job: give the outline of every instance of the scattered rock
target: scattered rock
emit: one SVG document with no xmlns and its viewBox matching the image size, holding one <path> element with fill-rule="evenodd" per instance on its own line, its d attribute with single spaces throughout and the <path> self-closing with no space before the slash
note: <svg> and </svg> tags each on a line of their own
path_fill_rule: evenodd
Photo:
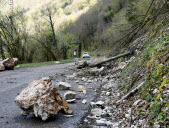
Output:
<svg viewBox="0 0 169 128">
<path fill-rule="evenodd" d="M 62 99 L 61 95 L 58 93 L 56 88 L 52 83 L 50 78 L 42 78 L 42 79 L 31 82 L 28 86 L 28 87 L 23 90 L 15 99 L 16 104 L 25 112 L 29 114 L 30 115 L 35 115 L 35 117 L 39 117 L 43 120 L 47 120 L 50 116 L 57 114 L 59 111 L 67 113 L 69 109 L 67 102 L 63 100 Z"/>
<path fill-rule="evenodd" d="M 86 88 L 84 86 L 80 85 L 79 84 L 77 91 L 81 92 L 86 91 Z"/>
<path fill-rule="evenodd" d="M 70 118 L 68 117 L 73 117 L 73 115 L 64 115 L 64 116 Z"/>
<path fill-rule="evenodd" d="M 138 104 L 141 100 L 142 99 L 140 99 L 136 100 L 133 104 L 133 106 L 137 106 Z"/>
<path fill-rule="evenodd" d="M 76 99 L 73 99 L 69 100 L 65 100 L 69 103 L 73 103 L 77 100 Z"/>
<path fill-rule="evenodd" d="M 125 68 L 127 65 L 127 63 L 125 62 L 121 62 L 117 65 L 119 66 L 112 69 L 115 71 L 120 70 Z"/>
<path fill-rule="evenodd" d="M 92 83 L 93 81 L 92 80 L 88 80 L 87 83 Z"/>
<path fill-rule="evenodd" d="M 98 76 L 101 75 L 102 76 L 106 74 L 106 68 L 104 67 L 99 68 L 99 69 L 95 67 L 96 68 L 92 68 L 88 71 L 90 75 L 94 76 Z"/>
<path fill-rule="evenodd" d="M 153 94 L 156 94 L 158 91 L 158 89 L 154 89 Z"/>
<path fill-rule="evenodd" d="M 69 115 L 73 115 L 73 110 L 71 110 L 69 109 L 66 114 Z"/>
<path fill-rule="evenodd" d="M 65 76 L 69 78 L 74 78 L 78 76 L 78 74 L 76 73 L 74 73 L 71 75 Z"/>
<path fill-rule="evenodd" d="M 86 83 L 87 79 L 88 78 L 83 77 L 82 76 L 82 81 L 85 81 Z"/>
<path fill-rule="evenodd" d="M 65 82 L 59 82 L 58 86 L 60 90 L 69 90 L 71 87 L 71 85 Z"/>
<path fill-rule="evenodd" d="M 4 65 L 1 63 L 0 64 L 0 71 L 4 71 L 5 69 Z"/>
<path fill-rule="evenodd" d="M 88 102 L 84 99 L 82 102 L 82 104 L 86 104 Z"/>
<path fill-rule="evenodd" d="M 105 120 L 99 119 L 101 120 L 96 120 L 97 126 L 107 126 L 107 121 Z"/>
<path fill-rule="evenodd" d="M 3 66 L 4 64 L 5 70 L 13 70 L 14 68 L 15 65 L 16 67 L 18 60 L 17 58 L 8 58 L 2 61 Z"/>
<path fill-rule="evenodd" d="M 110 96 L 111 94 L 112 93 L 108 92 L 107 91 L 106 96 Z"/>
<path fill-rule="evenodd" d="M 125 117 L 128 119 L 130 119 L 130 114 L 125 114 Z"/>
<path fill-rule="evenodd" d="M 86 90 L 83 90 L 83 94 L 86 94 Z"/>
<path fill-rule="evenodd" d="M 102 101 L 98 101 L 94 104 L 99 105 L 100 105 L 100 106 L 104 104 L 104 102 Z"/>
<path fill-rule="evenodd" d="M 75 96 L 76 98 L 76 93 L 72 91 L 67 91 L 64 95 L 65 100 L 69 100 L 76 99 Z"/>
<path fill-rule="evenodd" d="M 106 84 L 102 87 L 105 89 L 109 89 L 116 88 L 119 86 L 117 85 L 119 84 L 110 82 Z M 106 79 L 106 81 L 107 81 L 107 80 Z"/>
<path fill-rule="evenodd" d="M 77 69 L 80 69 L 88 67 L 90 65 L 86 62 L 88 61 L 79 61 L 78 63 L 74 63 L 77 65 Z"/>
<path fill-rule="evenodd" d="M 91 115 L 96 116 L 97 117 L 102 115 L 102 109 L 100 108 L 95 108 L 91 110 Z"/>
</svg>

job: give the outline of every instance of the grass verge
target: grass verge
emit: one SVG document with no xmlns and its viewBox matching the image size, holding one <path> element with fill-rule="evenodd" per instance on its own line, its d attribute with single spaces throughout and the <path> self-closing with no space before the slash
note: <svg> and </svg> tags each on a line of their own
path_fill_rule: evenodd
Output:
<svg viewBox="0 0 169 128">
<path fill-rule="evenodd" d="M 67 60 L 53 61 L 45 62 L 41 62 L 37 63 L 39 62 L 35 63 L 30 63 L 24 64 L 20 64 L 15 67 L 15 69 L 24 68 L 31 67 L 42 66 L 51 65 L 58 64 L 62 64 L 67 63 L 74 62 L 74 59 L 65 59 Z M 82 58 L 84 59 L 80 59 L 83 60 L 89 60 L 89 58 Z"/>
</svg>

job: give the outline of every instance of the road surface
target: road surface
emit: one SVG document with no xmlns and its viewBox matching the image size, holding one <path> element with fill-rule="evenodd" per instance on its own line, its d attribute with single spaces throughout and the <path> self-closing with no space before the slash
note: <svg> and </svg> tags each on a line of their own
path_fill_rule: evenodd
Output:
<svg viewBox="0 0 169 128">
<path fill-rule="evenodd" d="M 18 69 L 12 71 L 8 71 L 0 72 L 0 128 L 77 128 L 80 122 L 85 115 L 88 111 L 90 101 L 92 101 L 96 95 L 95 89 L 98 88 L 100 84 L 96 82 L 90 83 L 86 83 L 80 78 L 67 79 L 66 75 L 70 75 L 77 71 L 73 70 L 75 69 L 74 63 L 69 63 L 67 64 L 61 64 L 46 66 L 35 67 Z M 49 76 L 53 78 L 53 82 L 55 85 L 59 82 L 61 81 L 65 81 L 71 84 L 72 86 L 71 90 L 76 91 L 78 86 L 78 85 L 82 85 L 86 87 L 87 91 L 86 95 L 79 92 L 77 92 L 77 96 L 78 98 L 76 102 L 77 103 L 69 104 L 70 108 L 74 111 L 74 116 L 72 117 L 65 117 L 64 115 L 60 114 L 56 115 L 55 118 L 53 118 L 47 121 L 41 121 L 41 119 L 37 118 L 32 118 L 28 116 L 26 117 L 21 116 L 21 114 L 22 110 L 17 106 L 16 105 L 14 101 L 15 98 L 22 90 L 23 89 L 27 87 L 28 83 L 34 80 L 37 80 L 43 77 L 49 77 Z M 87 104 L 83 104 L 81 103 L 83 99 L 87 99 Z M 61 95 L 63 96 L 64 91 L 60 91 Z"/>
</svg>

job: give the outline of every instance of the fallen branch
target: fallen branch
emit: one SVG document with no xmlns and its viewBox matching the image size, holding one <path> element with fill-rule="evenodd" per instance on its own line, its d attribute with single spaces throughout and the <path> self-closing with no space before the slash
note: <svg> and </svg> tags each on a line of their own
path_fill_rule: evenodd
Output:
<svg viewBox="0 0 169 128">
<path fill-rule="evenodd" d="M 116 103 L 120 103 L 121 102 L 125 99 L 126 99 L 131 95 L 134 93 L 140 88 L 144 85 L 144 82 L 143 82 L 136 87 L 136 88 L 131 91 L 126 95 L 121 98 L 121 99 L 116 102 Z"/>
</svg>

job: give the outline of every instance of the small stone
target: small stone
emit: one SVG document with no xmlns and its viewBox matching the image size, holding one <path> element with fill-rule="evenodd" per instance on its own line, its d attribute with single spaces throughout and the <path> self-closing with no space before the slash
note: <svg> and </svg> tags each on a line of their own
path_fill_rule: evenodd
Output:
<svg viewBox="0 0 169 128">
<path fill-rule="evenodd" d="M 133 106 L 139 105 L 137 104 L 142 100 L 140 99 L 136 100 L 133 104 Z"/>
<path fill-rule="evenodd" d="M 93 81 L 92 80 L 88 80 L 87 83 L 92 83 Z"/>
<path fill-rule="evenodd" d="M 156 94 L 158 91 L 158 89 L 154 89 L 153 94 Z"/>
<path fill-rule="evenodd" d="M 125 114 L 125 116 L 128 120 L 130 117 L 130 115 L 129 114 Z"/>
<path fill-rule="evenodd" d="M 96 120 L 97 126 L 107 126 L 107 121 L 101 120 Z"/>
<path fill-rule="evenodd" d="M 113 126 L 113 123 L 110 121 L 108 121 L 106 122 L 107 126 Z"/>
<path fill-rule="evenodd" d="M 73 117 L 73 115 L 64 115 L 64 116 L 70 118 L 68 117 Z"/>
<path fill-rule="evenodd" d="M 70 100 L 75 99 L 76 93 L 72 91 L 68 91 L 64 94 L 64 98 L 67 100 Z"/>
<path fill-rule="evenodd" d="M 69 109 L 66 113 L 66 114 L 73 115 L 73 110 L 71 110 Z"/>
<path fill-rule="evenodd" d="M 113 128 L 115 127 L 119 127 L 119 123 L 114 123 L 113 126 Z"/>
<path fill-rule="evenodd" d="M 103 105 L 105 103 L 102 101 L 98 101 L 94 104 L 99 105 Z"/>
<path fill-rule="evenodd" d="M 76 99 L 73 99 L 69 100 L 65 100 L 69 103 L 73 103 L 77 100 Z"/>
<path fill-rule="evenodd" d="M 88 120 L 86 119 L 84 119 L 84 122 L 88 122 Z"/>
<path fill-rule="evenodd" d="M 102 115 L 102 109 L 98 108 L 95 108 L 91 110 L 91 115 L 96 116 L 97 116 L 97 117 Z"/>
<path fill-rule="evenodd" d="M 83 90 L 83 94 L 86 94 L 86 90 Z"/>
<path fill-rule="evenodd" d="M 79 81 L 75 81 L 75 83 L 79 83 Z"/>
<path fill-rule="evenodd" d="M 88 102 L 84 99 L 82 102 L 82 104 L 86 104 Z"/>
<path fill-rule="evenodd" d="M 22 116 L 27 116 L 29 114 L 27 112 L 23 111 L 21 113 Z"/>
<path fill-rule="evenodd" d="M 85 81 L 86 83 L 87 79 L 88 78 L 83 77 L 82 76 L 82 81 Z"/>
<path fill-rule="evenodd" d="M 58 86 L 60 90 L 69 90 L 71 87 L 71 85 L 65 82 L 59 82 Z"/>
<path fill-rule="evenodd" d="M 91 102 L 90 105 L 93 107 L 96 105 L 95 102 Z"/>
<path fill-rule="evenodd" d="M 120 95 L 120 93 L 115 94 L 119 97 Z"/>
<path fill-rule="evenodd" d="M 111 103 L 111 99 L 107 98 L 105 101 L 105 104 L 110 104 Z"/>
<path fill-rule="evenodd" d="M 69 75 L 66 77 L 70 78 L 74 78 L 78 76 L 78 74 L 76 73 L 71 74 L 73 75 Z"/>
<path fill-rule="evenodd" d="M 107 91 L 106 96 L 110 96 L 111 94 L 112 93 L 108 92 Z"/>
<path fill-rule="evenodd" d="M 83 86 L 81 84 L 80 86 L 79 84 L 77 91 L 82 92 L 85 90 L 87 89 Z"/>
</svg>

